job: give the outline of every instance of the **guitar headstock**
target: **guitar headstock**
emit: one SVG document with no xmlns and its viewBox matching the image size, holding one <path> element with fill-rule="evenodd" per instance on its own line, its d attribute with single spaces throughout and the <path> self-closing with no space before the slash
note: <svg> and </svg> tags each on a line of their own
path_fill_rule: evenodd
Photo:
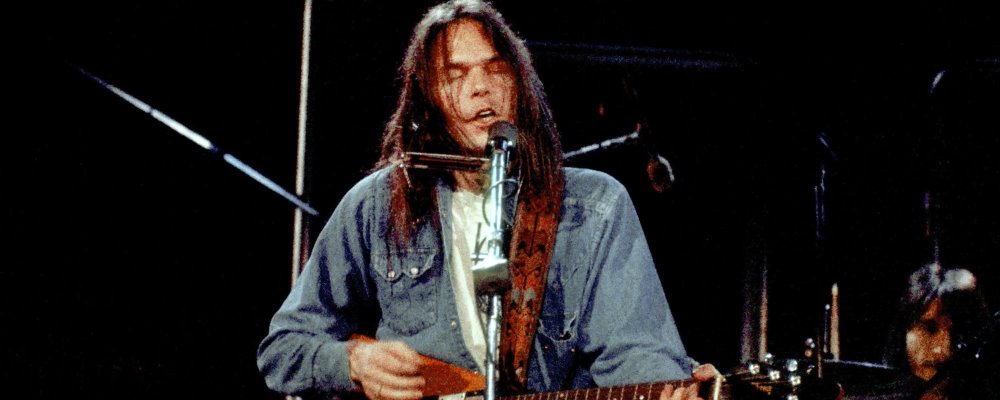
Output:
<svg viewBox="0 0 1000 400">
<path fill-rule="evenodd" d="M 818 369 L 815 364 L 804 360 L 790 359 L 779 361 L 769 354 L 762 360 L 748 363 L 726 375 L 726 379 L 730 386 L 731 395 L 732 399 L 769 400 L 840 400 L 843 396 L 843 390 L 839 384 L 831 380 L 823 379 L 818 376 Z"/>
</svg>

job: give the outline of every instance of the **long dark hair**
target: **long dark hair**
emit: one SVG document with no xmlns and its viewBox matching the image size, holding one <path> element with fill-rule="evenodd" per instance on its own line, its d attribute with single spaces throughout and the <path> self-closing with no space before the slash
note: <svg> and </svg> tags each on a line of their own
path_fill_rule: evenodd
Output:
<svg viewBox="0 0 1000 400">
<path fill-rule="evenodd" d="M 933 381 L 938 382 L 949 378 L 946 391 L 957 398 L 967 398 L 968 391 L 982 390 L 979 379 L 983 373 L 974 370 L 980 369 L 982 350 L 992 330 L 992 319 L 981 289 L 974 275 L 966 269 L 947 269 L 936 263 L 931 263 L 910 274 L 907 290 L 902 297 L 886 350 L 884 361 L 888 364 L 905 370 L 909 369 L 906 347 L 906 335 L 908 330 L 917 323 L 932 303 L 937 300 L 941 301 L 941 312 L 953 321 L 950 329 L 951 345 L 951 358 L 938 372 Z"/>
<path fill-rule="evenodd" d="M 470 19 L 480 23 L 500 56 L 512 66 L 517 91 L 516 120 L 519 131 L 517 156 L 512 159 L 511 166 L 520 179 L 522 195 L 530 195 L 562 185 L 563 176 L 560 140 L 542 85 L 535 71 L 527 48 L 490 4 L 475 0 L 453 0 L 431 8 L 415 28 L 400 68 L 402 87 L 396 110 L 387 124 L 383 138 L 380 158 L 374 169 L 379 169 L 398 165 L 405 152 L 426 152 L 450 154 L 461 154 L 467 152 L 447 131 L 444 113 L 436 106 L 433 95 L 436 80 L 433 60 L 435 43 L 441 40 L 448 25 L 460 20 Z M 431 212 L 436 203 L 434 189 L 437 179 L 451 180 L 451 175 L 412 171 L 408 173 L 401 168 L 391 168 L 390 236 L 399 245 L 406 243 L 414 230 Z"/>
</svg>

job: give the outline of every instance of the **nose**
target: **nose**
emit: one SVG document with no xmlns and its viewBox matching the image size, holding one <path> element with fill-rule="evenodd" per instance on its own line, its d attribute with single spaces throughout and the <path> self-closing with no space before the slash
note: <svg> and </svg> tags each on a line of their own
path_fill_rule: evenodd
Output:
<svg viewBox="0 0 1000 400">
<path fill-rule="evenodd" d="M 490 93 L 490 83 L 484 67 L 478 66 L 471 69 L 469 75 L 467 83 L 469 86 L 470 93 L 472 97 L 484 96 Z"/>
</svg>

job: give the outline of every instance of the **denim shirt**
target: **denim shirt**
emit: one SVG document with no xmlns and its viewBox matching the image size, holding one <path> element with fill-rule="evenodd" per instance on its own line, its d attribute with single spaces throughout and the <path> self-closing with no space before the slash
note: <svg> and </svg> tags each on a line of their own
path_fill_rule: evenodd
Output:
<svg viewBox="0 0 1000 400">
<path fill-rule="evenodd" d="M 440 225 L 427 221 L 418 228 L 411 247 L 401 254 L 387 239 L 389 187 L 388 170 L 380 170 L 363 179 L 345 195 L 319 236 L 307 265 L 271 322 L 269 333 L 258 349 L 257 362 L 269 388 L 289 395 L 359 390 L 349 376 L 345 342 L 352 333 L 370 334 L 381 340 L 401 340 L 420 353 L 475 371 L 478 367 L 465 347 L 445 254 L 452 248 L 449 224 L 451 189 L 440 183 L 437 188 Z M 595 386 L 610 386 L 689 378 L 691 367 L 673 320 L 636 213 L 624 186 L 608 175 L 592 170 L 566 168 L 565 190 L 555 247 L 549 269 L 545 297 L 529 363 L 528 388 L 532 393 Z"/>
</svg>

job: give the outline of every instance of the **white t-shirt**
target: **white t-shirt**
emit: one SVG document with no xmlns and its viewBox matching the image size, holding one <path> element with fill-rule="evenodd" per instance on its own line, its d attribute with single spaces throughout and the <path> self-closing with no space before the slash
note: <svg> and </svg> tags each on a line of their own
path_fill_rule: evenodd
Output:
<svg viewBox="0 0 1000 400">
<path fill-rule="evenodd" d="M 452 248 L 449 265 L 452 284 L 464 341 L 481 372 L 485 370 L 486 344 L 484 322 L 487 317 L 478 306 L 471 267 L 474 263 L 472 257 L 476 247 L 476 239 L 481 240 L 487 235 L 489 228 L 483 214 L 484 196 L 469 191 L 457 190 L 453 193 L 451 210 L 452 218 Z"/>
</svg>

